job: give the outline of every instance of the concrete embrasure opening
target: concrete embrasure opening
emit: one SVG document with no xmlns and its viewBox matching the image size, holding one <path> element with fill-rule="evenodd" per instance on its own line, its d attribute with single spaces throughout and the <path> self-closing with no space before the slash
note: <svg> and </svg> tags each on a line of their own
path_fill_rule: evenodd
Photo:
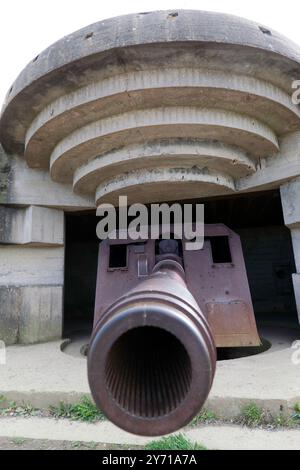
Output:
<svg viewBox="0 0 300 470">
<path fill-rule="evenodd" d="M 292 281 L 292 273 L 296 272 L 290 232 L 284 224 L 279 190 L 271 190 L 263 192 L 193 201 L 205 204 L 205 223 L 223 223 L 240 235 L 248 279 L 256 320 L 259 326 L 265 322 L 298 326 L 298 321 Z M 97 218 L 94 211 L 82 213 L 73 213 L 66 216 L 65 296 L 64 315 L 64 337 L 70 338 L 81 347 L 88 344 L 88 339 L 92 330 L 94 307 L 99 241 L 96 235 Z M 230 359 L 262 353 L 268 349 L 268 345 L 263 341 L 260 348 L 234 348 L 219 351 L 219 359 Z M 226 245 L 215 247 L 217 260 L 226 255 Z M 111 261 L 113 264 L 124 263 L 124 257 L 120 252 L 120 261 L 114 256 Z M 84 344 L 77 339 L 81 336 L 85 336 Z M 72 350 L 71 345 L 66 348 L 66 352 Z M 81 351 L 86 352 L 86 345 Z"/>
</svg>

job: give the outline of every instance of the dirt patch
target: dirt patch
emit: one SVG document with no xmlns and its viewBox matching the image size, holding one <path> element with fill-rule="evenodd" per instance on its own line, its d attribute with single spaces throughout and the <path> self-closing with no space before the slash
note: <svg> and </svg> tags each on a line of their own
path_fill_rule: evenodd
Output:
<svg viewBox="0 0 300 470">
<path fill-rule="evenodd" d="M 61 441 L 37 439 L 26 439 L 21 437 L 11 438 L 0 437 L 0 450 L 124 450 L 139 449 L 142 447 L 134 446 L 119 445 L 88 442 L 82 442 L 76 441 L 72 442 L 68 441 Z"/>
</svg>

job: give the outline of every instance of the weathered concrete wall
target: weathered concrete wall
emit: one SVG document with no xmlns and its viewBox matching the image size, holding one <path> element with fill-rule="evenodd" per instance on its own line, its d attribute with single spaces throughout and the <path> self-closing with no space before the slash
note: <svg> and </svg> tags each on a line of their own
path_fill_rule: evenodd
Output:
<svg viewBox="0 0 300 470">
<path fill-rule="evenodd" d="M 279 139 L 279 145 L 280 149 L 277 155 L 260 159 L 259 165 L 257 167 L 256 172 L 252 175 L 247 176 L 240 179 L 236 182 L 236 189 L 243 192 L 264 190 L 278 188 L 282 185 L 300 174 L 300 131 L 292 132 Z"/>
<path fill-rule="evenodd" d="M 64 249 L 61 247 L 41 247 L 2 245 L 0 247 L 1 262 L 0 269 L 0 282 L 5 285 L 33 285 L 37 284 L 46 285 L 53 285 L 62 284 L 63 280 L 63 253 Z"/>
<path fill-rule="evenodd" d="M 61 337 L 62 325 L 63 303 L 64 263 L 64 216 L 63 211 L 53 209 L 31 206 L 27 208 L 17 209 L 1 206 L 0 211 L 0 321 L 0 339 L 11 345 L 16 342 L 29 343 L 54 339 Z"/>
<path fill-rule="evenodd" d="M 63 227 L 64 225 L 64 214 L 62 211 L 34 206 L 30 206 L 26 208 L 15 208 L 4 206 L 0 206 L 0 243 L 12 244 L 63 245 L 64 239 Z"/>
<path fill-rule="evenodd" d="M 51 207 L 56 207 L 61 209 L 70 210 L 89 209 L 95 207 L 94 201 L 91 198 L 74 194 L 71 186 L 59 184 L 52 181 L 47 171 L 30 169 L 22 157 L 7 155 L 0 143 L 0 204 L 11 205 L 37 205 Z"/>
<path fill-rule="evenodd" d="M 295 260 L 296 269 L 296 273 L 293 274 L 293 283 L 298 313 L 299 321 L 300 323 L 300 178 L 296 178 L 281 187 L 281 196 L 284 218 L 285 224 L 290 228 Z"/>
<path fill-rule="evenodd" d="M 30 169 L 22 157 L 7 155 L 0 144 L 0 338 L 8 344 L 21 343 L 32 343 L 60 338 L 62 334 L 63 310 L 64 264 L 64 211 L 93 208 L 95 204 L 90 198 L 75 195 L 69 186 L 53 182 L 46 171 Z"/>
<path fill-rule="evenodd" d="M 62 312 L 63 286 L 48 286 L 34 285 L 30 286 L 0 285 L 0 339 L 4 341 L 7 345 L 17 343 L 27 344 L 61 338 L 62 329 Z"/>
</svg>

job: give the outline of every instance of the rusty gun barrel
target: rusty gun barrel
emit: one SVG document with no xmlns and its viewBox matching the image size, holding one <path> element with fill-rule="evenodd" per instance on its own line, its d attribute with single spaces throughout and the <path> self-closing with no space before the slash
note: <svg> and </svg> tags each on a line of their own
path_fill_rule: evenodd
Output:
<svg viewBox="0 0 300 470">
<path fill-rule="evenodd" d="M 143 435 L 160 435 L 175 431 L 189 422 L 199 412 L 207 397 L 213 381 L 216 363 L 216 350 L 210 328 L 196 301 L 186 286 L 184 270 L 180 263 L 172 259 L 167 259 L 158 262 L 149 276 L 107 308 L 95 326 L 90 345 L 88 360 L 88 378 L 93 397 L 97 405 L 113 423 L 132 433 Z"/>
</svg>

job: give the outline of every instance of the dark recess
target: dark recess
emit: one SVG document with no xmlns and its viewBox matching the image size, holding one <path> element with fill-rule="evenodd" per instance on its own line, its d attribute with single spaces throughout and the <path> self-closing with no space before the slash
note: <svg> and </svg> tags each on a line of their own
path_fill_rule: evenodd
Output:
<svg viewBox="0 0 300 470">
<path fill-rule="evenodd" d="M 274 319 L 278 321 L 288 321 L 297 322 L 296 309 L 291 276 L 295 271 L 294 259 L 289 229 L 284 226 L 280 195 L 279 190 L 271 190 L 262 192 L 194 201 L 204 203 L 205 207 L 205 223 L 223 223 L 240 234 L 251 293 L 257 319 Z M 99 241 L 96 235 L 96 225 L 99 220 L 94 211 L 80 213 L 66 213 L 65 295 L 64 333 L 84 328 L 88 330 L 92 328 Z M 230 250 L 222 236 L 217 241 L 211 240 L 214 262 L 231 262 Z M 111 259 L 111 268 L 118 267 L 126 267 L 127 260 L 124 249 L 116 246 Z"/>
</svg>

